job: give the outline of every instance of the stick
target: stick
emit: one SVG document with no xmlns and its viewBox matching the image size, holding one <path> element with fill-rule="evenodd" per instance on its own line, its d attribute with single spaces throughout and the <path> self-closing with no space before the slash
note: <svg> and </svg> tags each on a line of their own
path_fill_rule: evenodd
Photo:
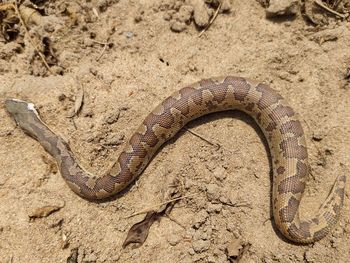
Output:
<svg viewBox="0 0 350 263">
<path fill-rule="evenodd" d="M 337 8 L 338 6 L 343 0 L 338 0 L 334 2 L 332 6 L 333 9 Z"/>
<path fill-rule="evenodd" d="M 92 39 L 91 40 L 92 42 L 97 43 L 102 45 L 106 45 L 113 44 L 112 42 L 103 42 Z"/>
<path fill-rule="evenodd" d="M 198 193 L 189 195 L 185 196 L 182 196 L 177 198 L 171 199 L 167 201 L 157 204 L 153 206 L 151 206 L 145 209 L 134 213 L 122 219 L 125 219 L 136 216 L 137 215 L 147 213 L 151 211 L 153 211 L 153 209 L 155 209 L 163 205 L 168 204 L 172 202 L 187 198 L 193 196 L 198 195 Z"/>
<path fill-rule="evenodd" d="M 107 44 L 105 44 L 100 54 L 96 60 L 97 61 L 99 61 L 102 57 L 107 47 Z"/>
<path fill-rule="evenodd" d="M 219 3 L 219 5 L 215 12 L 213 16 L 206 27 L 202 30 L 198 36 L 199 37 L 201 37 L 205 31 L 209 30 L 208 29 L 214 21 L 218 15 L 219 12 L 221 8 L 222 2 L 221 0 Z"/>
<path fill-rule="evenodd" d="M 108 45 L 112 44 L 112 42 L 108 42 L 107 40 L 107 42 L 103 42 L 95 40 L 92 40 L 92 42 L 102 45 L 103 45 L 103 48 L 100 54 L 96 60 L 97 61 L 99 61 L 102 57 L 104 53 L 105 52 Z"/>
<path fill-rule="evenodd" d="M 344 14 L 341 14 L 338 12 L 330 8 L 323 3 L 322 4 L 321 0 L 315 0 L 314 3 L 315 3 L 326 10 L 327 11 L 331 13 L 344 19 L 348 16 Z"/>
<path fill-rule="evenodd" d="M 52 75 L 55 75 L 53 71 L 51 69 L 46 61 L 46 60 L 44 56 L 40 50 L 37 47 L 34 43 L 24 21 L 19 11 L 18 6 L 18 0 L 16 0 L 14 6 L 15 11 L 28 36 L 29 37 L 29 41 L 38 54 L 45 66 Z"/>
<path fill-rule="evenodd" d="M 221 145 L 217 143 L 214 143 L 205 138 L 199 134 L 185 127 L 184 129 L 193 135 L 197 137 L 206 142 L 212 146 L 216 147 L 218 151 L 221 147 Z"/>
</svg>

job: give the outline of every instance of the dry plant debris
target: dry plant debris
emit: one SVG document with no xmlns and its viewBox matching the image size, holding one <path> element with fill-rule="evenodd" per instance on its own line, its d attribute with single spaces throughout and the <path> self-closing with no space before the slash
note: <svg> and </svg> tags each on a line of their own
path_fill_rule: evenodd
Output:
<svg viewBox="0 0 350 263">
<path fill-rule="evenodd" d="M 14 39 L 19 33 L 19 25 L 22 26 L 29 42 L 35 50 L 38 55 L 49 72 L 54 75 L 54 73 L 51 69 L 44 54 L 54 57 L 52 50 L 50 46 L 50 39 L 43 37 L 40 41 L 29 32 L 28 26 L 32 24 L 38 25 L 43 23 L 43 19 L 39 12 L 32 8 L 21 5 L 19 5 L 17 0 L 13 3 L 6 3 L 0 4 L 0 12 L 1 32 L 3 37 L 6 41 L 10 41 Z M 38 43 L 41 42 L 41 44 Z"/>
<path fill-rule="evenodd" d="M 36 209 L 32 212 L 29 214 L 29 218 L 32 219 L 41 218 L 46 217 L 55 212 L 60 210 L 60 209 L 64 207 L 64 204 L 59 206 L 57 205 L 50 205 L 41 207 Z"/>
</svg>

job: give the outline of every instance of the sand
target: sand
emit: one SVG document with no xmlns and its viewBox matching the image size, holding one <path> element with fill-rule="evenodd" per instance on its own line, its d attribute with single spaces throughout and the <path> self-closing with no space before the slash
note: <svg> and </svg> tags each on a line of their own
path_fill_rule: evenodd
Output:
<svg viewBox="0 0 350 263">
<path fill-rule="evenodd" d="M 200 29 L 195 23 L 205 22 L 216 9 L 205 5 L 205 10 L 210 10 L 208 15 L 199 10 L 198 1 L 149 0 L 145 1 L 81 1 L 79 5 L 67 0 L 44 2 L 40 15 L 46 14 L 45 20 L 27 26 L 34 40 L 41 40 L 39 46 L 52 70 L 51 74 L 36 54 L 23 27 L 14 38 L 0 44 L 0 201 L 0 262 L 229 262 L 227 254 L 240 247 L 244 250 L 240 262 L 348 262 L 350 255 L 350 202 L 347 194 L 339 223 L 326 238 L 312 245 L 295 245 L 280 236 L 271 217 L 271 185 L 269 155 L 262 133 L 252 119 L 239 112 L 228 112 L 209 115 L 190 123 L 187 128 L 206 139 L 209 143 L 188 131 L 183 130 L 161 149 L 138 180 L 124 193 L 111 200 L 100 203 L 88 202 L 72 192 L 61 177 L 53 160 L 37 142 L 23 133 L 4 110 L 4 98 L 15 97 L 33 102 L 49 127 L 67 140 L 85 168 L 97 174 L 103 174 L 116 159 L 126 141 L 148 113 L 161 101 L 173 92 L 200 79 L 231 74 L 259 80 L 268 84 L 286 98 L 298 113 L 305 131 L 312 170 L 301 206 L 302 216 L 312 216 L 326 197 L 337 175 L 348 173 L 350 148 L 350 83 L 349 79 L 350 57 L 350 24 L 327 13 L 322 17 L 326 24 L 315 25 L 298 12 L 296 17 L 266 18 L 264 7 L 254 0 L 229 2 L 230 12 L 220 13 L 210 28 L 199 37 Z M 133 249 L 131 245 L 122 250 L 122 245 L 131 226 L 143 219 L 144 214 L 128 217 L 135 212 L 151 207 L 164 201 L 165 194 L 174 184 L 184 198 L 176 203 L 171 213 L 154 223 L 143 246 Z M 57 211 L 41 218 L 30 218 L 37 209 L 47 206 L 57 207 Z M 84 89 L 84 103 L 79 114 L 70 119 L 77 96 Z"/>
</svg>

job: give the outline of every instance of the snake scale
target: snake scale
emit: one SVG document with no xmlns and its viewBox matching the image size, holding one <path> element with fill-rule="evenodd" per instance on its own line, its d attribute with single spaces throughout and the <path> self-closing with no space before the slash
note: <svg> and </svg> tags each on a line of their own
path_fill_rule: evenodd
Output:
<svg viewBox="0 0 350 263">
<path fill-rule="evenodd" d="M 39 142 L 49 154 L 56 159 L 62 176 L 73 191 L 84 198 L 92 200 L 107 198 L 119 192 L 131 183 L 135 178 L 139 176 L 161 145 L 176 134 L 186 123 L 201 116 L 214 112 L 230 110 L 240 110 L 253 117 L 265 135 L 271 153 L 273 170 L 273 189 L 272 198 L 273 214 L 276 225 L 286 238 L 297 243 L 308 243 L 317 241 L 324 237 L 338 220 L 343 203 L 346 175 L 338 176 L 329 195 L 314 217 L 305 220 L 300 218 L 299 207 L 304 191 L 309 172 L 309 167 L 305 137 L 301 124 L 294 111 L 281 96 L 267 85 L 240 77 L 228 76 L 226 77 L 205 79 L 181 89 L 167 98 L 147 116 L 128 142 L 118 159 L 107 173 L 99 177 L 90 174 L 79 165 L 68 144 L 48 128 L 42 121 L 33 104 L 15 99 L 8 99 L 5 103 L 6 109 L 24 131 Z"/>
</svg>

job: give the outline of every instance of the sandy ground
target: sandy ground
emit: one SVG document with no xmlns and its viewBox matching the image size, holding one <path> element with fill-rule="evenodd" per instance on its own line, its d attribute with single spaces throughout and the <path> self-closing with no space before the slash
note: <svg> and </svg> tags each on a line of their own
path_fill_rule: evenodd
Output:
<svg viewBox="0 0 350 263">
<path fill-rule="evenodd" d="M 336 176 L 345 173 L 350 165 L 350 83 L 348 78 L 350 63 L 350 24 L 327 15 L 327 25 L 316 26 L 298 14 L 295 19 L 288 18 L 266 19 L 264 7 L 254 0 L 231 1 L 231 12 L 220 14 L 210 28 L 200 38 L 198 27 L 190 21 L 191 5 L 172 0 L 114 1 L 83 1 L 79 4 L 61 0 L 44 3 L 40 12 L 50 17 L 49 26 L 28 26 L 30 35 L 46 44 L 43 53 L 54 74 L 48 72 L 28 40 L 28 34 L 21 27 L 20 34 L 0 43 L 0 216 L 0 262 L 227 262 L 227 246 L 236 242 L 246 244 L 241 262 L 350 262 L 350 202 L 347 194 L 340 221 L 329 236 L 312 245 L 295 245 L 281 237 L 271 218 L 270 195 L 271 189 L 269 155 L 257 125 L 247 116 L 236 111 L 211 115 L 192 122 L 187 128 L 209 141 L 221 145 L 219 149 L 187 131 L 183 131 L 163 147 L 141 176 L 128 192 L 104 203 L 93 203 L 80 198 L 69 189 L 57 171 L 54 161 L 38 143 L 24 134 L 4 110 L 4 99 L 11 96 L 35 102 L 45 123 L 67 140 L 83 165 L 93 172 L 101 174 L 113 163 L 125 142 L 149 111 L 169 94 L 185 85 L 207 77 L 231 74 L 257 79 L 269 84 L 283 95 L 300 115 L 306 135 L 312 172 L 302 204 L 302 215 L 312 216 L 327 195 Z M 121 247 L 130 227 L 141 220 L 144 215 L 127 218 L 131 214 L 164 201 L 164 194 L 174 181 L 178 182 L 185 198 L 176 203 L 169 216 L 164 216 L 152 226 L 147 240 L 141 248 Z M 83 87 L 85 95 L 83 108 L 78 116 L 67 118 L 71 113 L 76 95 Z M 46 217 L 30 219 L 33 211 L 46 206 L 62 207 Z"/>
</svg>

